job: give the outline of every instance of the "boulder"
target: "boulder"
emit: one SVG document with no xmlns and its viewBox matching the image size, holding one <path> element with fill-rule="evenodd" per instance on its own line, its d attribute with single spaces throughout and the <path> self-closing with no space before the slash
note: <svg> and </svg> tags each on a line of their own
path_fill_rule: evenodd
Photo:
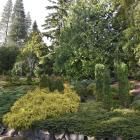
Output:
<svg viewBox="0 0 140 140">
<path fill-rule="evenodd" d="M 8 131 L 6 135 L 10 137 L 12 137 L 16 135 L 17 135 L 17 133 L 15 129 L 12 129 L 8 130 Z"/>
<path fill-rule="evenodd" d="M 24 140 L 23 137 L 19 136 L 12 137 L 6 136 L 2 136 L 4 137 L 0 137 L 0 140 Z"/>
</svg>

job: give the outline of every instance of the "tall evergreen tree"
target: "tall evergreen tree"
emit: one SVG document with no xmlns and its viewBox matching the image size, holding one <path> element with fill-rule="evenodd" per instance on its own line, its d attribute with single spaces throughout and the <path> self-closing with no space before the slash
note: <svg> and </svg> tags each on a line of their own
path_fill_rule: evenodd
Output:
<svg viewBox="0 0 140 140">
<path fill-rule="evenodd" d="M 10 40 L 14 42 L 18 45 L 25 40 L 27 34 L 26 25 L 25 13 L 24 11 L 23 0 L 16 0 L 16 2 L 14 6 L 12 17 L 12 22 L 10 31 L 9 36 L 10 36 Z"/>
<path fill-rule="evenodd" d="M 58 45 L 61 28 L 64 27 L 64 23 L 65 19 L 66 18 L 68 13 L 67 12 L 69 5 L 71 1 L 65 0 L 56 0 L 58 1 L 53 0 L 49 0 L 51 6 L 47 6 L 46 8 L 47 8 L 49 14 L 46 18 L 45 23 L 43 26 L 46 31 L 46 32 L 43 34 L 47 37 L 51 39 L 53 46 L 55 43 L 55 45 L 57 44 Z"/>
<path fill-rule="evenodd" d="M 27 34 L 29 34 L 31 30 L 31 26 L 32 22 L 30 14 L 30 12 L 28 12 L 25 19 L 26 19 L 26 26 Z"/>
<path fill-rule="evenodd" d="M 38 26 L 36 21 L 34 21 L 32 28 L 32 32 L 39 32 Z"/>
<path fill-rule="evenodd" d="M 28 40 L 25 45 L 25 46 L 22 51 L 22 54 L 26 63 L 29 66 L 27 66 L 29 70 L 28 73 L 30 77 L 33 75 L 33 72 L 36 65 L 37 67 L 40 56 L 42 56 L 42 55 L 45 45 L 42 39 L 42 35 L 39 30 L 36 21 L 33 24 L 32 28 L 32 32 L 30 34 L 28 38 Z"/>
<path fill-rule="evenodd" d="M 1 19 L 0 24 L 0 35 L 2 38 L 2 42 L 3 40 L 5 45 L 7 42 L 8 32 L 9 30 L 10 20 L 12 12 L 12 0 L 8 0 L 4 8 Z"/>
<path fill-rule="evenodd" d="M 124 107 L 128 107 L 129 103 L 129 85 L 128 72 L 128 68 L 126 64 L 124 63 L 120 63 L 116 65 L 117 73 L 118 84 L 119 88 L 118 92 L 121 105 Z"/>
</svg>

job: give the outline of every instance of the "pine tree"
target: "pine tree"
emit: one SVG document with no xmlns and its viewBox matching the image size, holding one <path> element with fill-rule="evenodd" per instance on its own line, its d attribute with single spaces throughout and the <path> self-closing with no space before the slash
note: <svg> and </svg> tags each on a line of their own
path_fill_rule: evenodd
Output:
<svg viewBox="0 0 140 140">
<path fill-rule="evenodd" d="M 5 45 L 7 42 L 8 34 L 10 22 L 10 20 L 12 12 L 12 0 L 8 0 L 5 6 L 3 11 L 2 16 L 0 23 L 0 36 L 2 36 L 4 43 Z"/>
<path fill-rule="evenodd" d="M 65 26 L 64 25 L 65 18 L 66 18 L 68 14 L 67 12 L 69 5 L 71 1 L 63 0 L 56 1 L 54 0 L 49 0 L 50 3 L 51 1 L 51 6 L 48 6 L 46 7 L 49 13 L 50 14 L 46 17 L 45 24 L 43 26 L 46 31 L 44 34 L 47 38 L 51 39 L 53 45 L 58 45 L 61 28 Z"/>
<path fill-rule="evenodd" d="M 32 32 L 39 32 L 38 26 L 36 21 L 34 21 L 32 28 Z"/>
<path fill-rule="evenodd" d="M 26 26 L 27 34 L 29 34 L 31 30 L 30 27 L 31 29 L 32 20 L 31 19 L 30 12 L 28 12 L 25 19 L 26 21 Z"/>
<path fill-rule="evenodd" d="M 16 0 L 16 2 L 14 6 L 12 17 L 12 22 L 9 35 L 10 36 L 10 40 L 16 43 L 17 46 L 18 44 L 18 47 L 20 43 L 24 42 L 25 39 L 27 34 L 26 26 L 26 22 L 24 9 L 23 2 L 22 0 Z"/>
</svg>

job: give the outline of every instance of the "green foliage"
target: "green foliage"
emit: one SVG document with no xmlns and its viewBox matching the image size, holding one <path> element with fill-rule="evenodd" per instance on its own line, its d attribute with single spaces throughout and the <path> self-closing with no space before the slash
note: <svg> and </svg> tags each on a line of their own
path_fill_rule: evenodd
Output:
<svg viewBox="0 0 140 140">
<path fill-rule="evenodd" d="M 90 80 L 87 79 L 80 81 L 77 81 L 73 83 L 72 84 L 77 93 L 81 98 L 81 101 L 86 101 L 88 98 L 89 97 L 93 96 L 94 98 L 94 94 L 95 90 L 94 91 L 95 83 L 94 84 L 93 80 Z"/>
<path fill-rule="evenodd" d="M 135 100 L 140 100 L 140 94 L 139 94 L 135 96 L 134 99 Z"/>
<path fill-rule="evenodd" d="M 61 115 L 69 113 L 75 112 L 78 110 L 79 104 L 79 97 L 70 89 L 65 89 L 64 93 L 62 94 L 59 93 L 61 92 L 51 92 L 47 90 L 36 89 L 35 91 L 31 92 L 30 92 L 16 101 L 11 109 L 11 111 L 4 116 L 3 120 L 6 125 L 8 125 L 8 127 L 13 128 L 20 130 L 25 130 L 33 127 L 33 124 L 37 121 L 41 121 L 46 120 L 51 118 L 55 118 Z"/>
<path fill-rule="evenodd" d="M 52 75 L 53 73 L 53 62 L 54 64 L 52 54 L 51 55 L 48 51 L 47 47 L 45 52 L 45 50 L 44 49 L 45 53 L 48 53 L 47 55 L 44 55 L 39 58 L 39 63 L 35 68 L 34 72 L 37 77 L 39 77 L 44 74 L 48 75 Z"/>
<path fill-rule="evenodd" d="M 104 85 L 103 89 L 104 91 L 104 95 L 103 102 L 106 109 L 110 109 L 112 106 L 112 95 L 110 85 L 111 81 L 110 77 L 110 73 L 108 69 L 106 67 L 104 74 Z"/>
<path fill-rule="evenodd" d="M 27 84 L 31 84 L 32 82 L 32 77 L 29 75 L 27 75 L 27 81 L 26 79 Z"/>
<path fill-rule="evenodd" d="M 140 112 L 140 100 L 139 99 L 134 101 L 133 102 L 131 105 L 132 108 L 136 110 L 139 110 Z"/>
<path fill-rule="evenodd" d="M 2 40 L 4 44 L 7 44 L 8 34 L 10 21 L 12 10 L 12 0 L 7 0 L 7 2 L 3 10 L 2 16 L 0 22 L 0 36 L 3 36 L 3 40 Z"/>
<path fill-rule="evenodd" d="M 23 42 L 25 39 L 27 34 L 26 25 L 25 14 L 24 10 L 23 1 L 21 0 L 16 0 L 13 10 L 12 18 L 12 22 L 10 28 L 9 36 L 11 41 L 16 43 L 16 45 Z"/>
<path fill-rule="evenodd" d="M 68 10 L 67 12 L 70 2 L 70 1 L 59 0 L 59 1 L 52 0 L 48 2 L 52 3 L 49 5 L 47 5 L 46 10 L 47 8 L 47 13 L 49 13 L 49 15 L 47 15 L 45 20 L 45 24 L 43 25 L 45 30 L 46 30 L 44 34 L 46 37 L 52 40 L 52 44 L 54 48 L 54 45 L 58 45 L 59 44 L 59 40 L 60 34 L 62 27 L 64 27 L 66 18 L 68 15 Z"/>
<path fill-rule="evenodd" d="M 17 99 L 18 99 L 22 96 L 26 94 L 26 92 L 34 88 L 31 86 L 14 86 L 12 87 L 5 87 L 0 89 L 0 123 L 1 123 L 3 115 L 4 115 L 8 112 L 9 112 L 11 107 Z"/>
<path fill-rule="evenodd" d="M 18 48 L 17 48 L 13 46 L 2 46 L 4 47 L 0 47 L 0 74 L 5 73 L 6 71 L 6 73 L 11 70 L 12 70 L 13 67 L 16 60 L 17 56 L 19 53 L 19 52 Z"/>
<path fill-rule="evenodd" d="M 111 82 L 110 77 L 110 73 L 108 69 L 102 64 L 96 64 L 95 67 L 95 72 L 96 88 L 96 100 L 98 101 L 102 101 L 104 103 L 104 107 L 107 109 L 110 109 L 112 106 L 112 95 L 110 85 Z"/>
<path fill-rule="evenodd" d="M 28 12 L 25 18 L 26 23 L 26 27 L 27 35 L 28 36 L 31 30 L 31 26 L 32 22 L 31 19 L 30 12 Z"/>
<path fill-rule="evenodd" d="M 81 104 L 79 112 L 69 115 L 55 119 L 50 119 L 41 123 L 40 122 L 35 125 L 39 127 L 40 128 L 46 130 L 46 129 L 50 131 L 50 132 L 61 133 L 65 131 L 67 129 L 71 132 L 73 132 L 83 134 L 89 136 L 93 136 L 101 138 L 102 137 L 115 137 L 120 136 L 125 140 L 133 140 L 131 139 L 137 140 L 139 139 L 140 121 L 140 112 L 129 109 L 117 109 L 109 112 L 103 109 L 104 108 L 103 104 L 94 102 L 87 102 L 89 103 L 85 103 Z"/>
<path fill-rule="evenodd" d="M 94 68 L 97 63 L 101 63 L 109 65 L 109 69 L 110 67 L 112 71 L 113 70 L 113 66 L 114 60 L 118 58 L 118 57 L 123 58 L 124 58 L 124 53 L 122 56 L 122 54 L 117 53 L 117 47 L 119 46 L 120 48 L 121 44 L 117 42 L 120 40 L 122 26 L 124 26 L 125 25 L 121 25 L 119 26 L 115 25 L 115 18 L 116 18 L 113 13 L 115 13 L 116 9 L 116 8 L 110 0 L 101 2 L 99 1 L 90 1 L 86 2 L 83 0 L 79 0 L 70 8 L 69 13 L 69 18 L 67 18 L 65 27 L 62 30 L 61 28 L 60 41 L 59 47 L 56 51 L 56 57 L 54 67 L 55 72 L 56 72 L 63 75 L 69 76 L 73 79 L 85 79 L 94 78 Z M 118 21 L 117 24 L 122 23 L 122 21 Z M 113 6 L 107 6 L 108 4 L 109 3 Z M 121 51 L 122 53 L 122 48 Z"/>
<path fill-rule="evenodd" d="M 47 49 L 45 44 L 44 43 L 42 38 L 42 34 L 39 32 L 38 27 L 36 22 L 35 21 L 32 28 L 32 32 L 31 32 L 25 45 L 22 49 L 21 52 L 21 57 L 19 62 L 22 63 L 23 63 L 24 66 L 27 66 L 25 68 L 23 67 L 20 68 L 27 71 L 24 72 L 32 77 L 34 75 L 34 71 L 35 67 L 37 67 L 39 64 L 40 57 L 44 56 L 44 51 L 46 55 L 47 51 L 48 53 L 48 49 Z"/>
<path fill-rule="evenodd" d="M 51 76 L 42 75 L 40 79 L 40 88 L 47 88 L 51 91 L 55 91 L 56 90 L 60 91 L 60 92 L 64 90 L 63 79 L 61 77 Z"/>
<path fill-rule="evenodd" d="M 95 69 L 95 73 L 96 87 L 96 100 L 99 101 L 103 101 L 104 95 L 104 80 L 105 66 L 102 64 L 96 64 Z"/>
<path fill-rule="evenodd" d="M 119 87 L 118 86 L 119 90 L 118 88 L 119 99 L 122 106 L 127 107 L 129 104 L 129 87 L 128 72 L 128 68 L 126 64 L 124 63 L 120 63 L 119 65 L 118 63 L 116 67 L 117 71 L 118 84 L 120 85 L 118 85 Z"/>
</svg>

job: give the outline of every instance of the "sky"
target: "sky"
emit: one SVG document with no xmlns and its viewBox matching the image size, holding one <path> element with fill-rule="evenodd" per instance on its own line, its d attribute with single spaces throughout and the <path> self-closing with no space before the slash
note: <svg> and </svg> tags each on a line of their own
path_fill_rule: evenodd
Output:
<svg viewBox="0 0 140 140">
<path fill-rule="evenodd" d="M 47 12 L 45 8 L 48 4 L 48 1 L 46 0 L 23 0 L 25 12 L 26 13 L 29 11 L 31 15 L 32 21 L 36 20 L 40 30 L 42 31 L 44 29 L 40 26 L 43 24 L 44 24 L 45 17 L 47 14 Z M 0 0 L 0 16 L 3 10 L 4 5 L 6 4 L 7 0 Z M 14 5 L 15 1 L 15 0 L 12 0 Z"/>
</svg>

